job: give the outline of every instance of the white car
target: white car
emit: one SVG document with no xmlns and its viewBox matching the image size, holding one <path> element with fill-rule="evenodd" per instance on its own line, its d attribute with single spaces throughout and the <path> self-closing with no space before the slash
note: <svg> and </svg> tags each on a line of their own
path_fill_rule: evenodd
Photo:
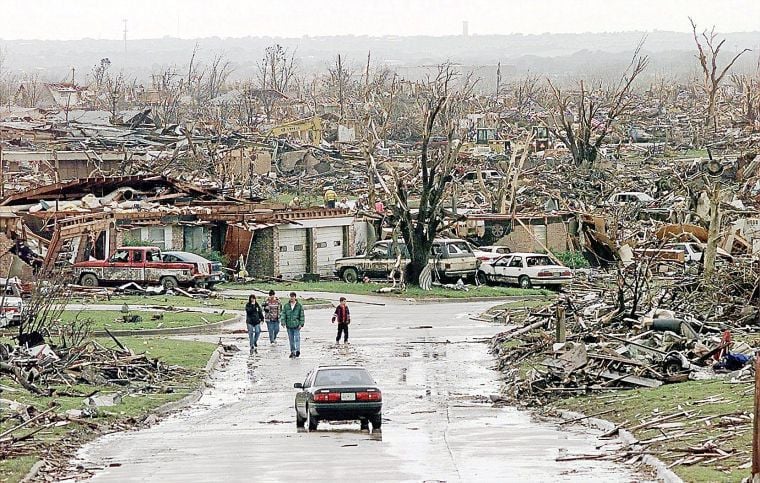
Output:
<svg viewBox="0 0 760 483">
<path fill-rule="evenodd" d="M 571 282 L 573 278 L 572 271 L 566 267 L 555 263 L 546 254 L 530 253 L 513 253 L 501 257 L 489 263 L 483 263 L 478 272 L 479 280 L 489 283 L 505 283 L 516 284 L 523 288 L 530 288 L 535 285 L 563 285 Z"/>
<path fill-rule="evenodd" d="M 25 304 L 21 296 L 21 290 L 20 281 L 16 278 L 0 278 L 0 327 L 5 327 L 17 325 L 21 322 L 22 314 Z"/>
<path fill-rule="evenodd" d="M 645 193 L 641 192 L 619 192 L 611 195 L 607 201 L 607 204 L 612 205 L 618 205 L 628 203 L 633 203 L 648 204 L 656 200 L 649 195 Z"/>
<path fill-rule="evenodd" d="M 483 263 L 490 262 L 504 255 L 511 253 L 511 251 L 509 248 L 502 246 L 481 246 L 472 250 L 473 252 L 478 259 Z"/>
</svg>

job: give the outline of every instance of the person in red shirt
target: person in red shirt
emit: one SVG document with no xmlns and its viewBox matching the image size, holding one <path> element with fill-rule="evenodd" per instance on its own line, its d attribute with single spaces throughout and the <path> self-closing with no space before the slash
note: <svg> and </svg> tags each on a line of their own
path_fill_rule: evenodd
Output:
<svg viewBox="0 0 760 483">
<path fill-rule="evenodd" d="M 341 335 L 343 334 L 344 340 L 344 344 L 348 344 L 348 326 L 350 323 L 350 312 L 348 307 L 346 304 L 346 297 L 340 297 L 340 303 L 336 308 L 335 312 L 332 318 L 332 323 L 338 322 L 338 330 L 336 338 L 336 344 L 339 344 Z"/>
</svg>

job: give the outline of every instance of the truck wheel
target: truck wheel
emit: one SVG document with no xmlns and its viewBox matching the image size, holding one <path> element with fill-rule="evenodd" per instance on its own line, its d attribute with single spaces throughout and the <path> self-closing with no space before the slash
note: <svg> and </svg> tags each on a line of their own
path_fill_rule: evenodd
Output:
<svg viewBox="0 0 760 483">
<path fill-rule="evenodd" d="M 519 287 L 523 289 L 528 289 L 532 288 L 531 279 L 527 276 L 524 275 L 518 278 Z"/>
<path fill-rule="evenodd" d="M 97 277 L 93 274 L 87 273 L 88 274 L 83 274 L 80 279 L 80 284 L 84 286 L 93 287 L 97 287 L 98 285 L 98 281 Z"/>
<path fill-rule="evenodd" d="M 163 287 L 168 290 L 176 288 L 178 286 L 178 282 L 176 278 L 172 276 L 167 276 L 169 277 L 165 277 L 161 278 L 160 282 Z"/>
<path fill-rule="evenodd" d="M 344 270 L 342 274 L 342 279 L 347 283 L 356 283 L 358 280 L 358 271 L 354 268 L 350 267 L 345 269 Z"/>
</svg>

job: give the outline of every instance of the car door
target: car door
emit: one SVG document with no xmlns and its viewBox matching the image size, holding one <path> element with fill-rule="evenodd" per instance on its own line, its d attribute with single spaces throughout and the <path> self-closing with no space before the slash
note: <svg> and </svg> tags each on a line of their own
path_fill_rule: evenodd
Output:
<svg viewBox="0 0 760 483">
<path fill-rule="evenodd" d="M 508 265 L 511 260 L 512 256 L 507 255 L 496 259 L 491 263 L 492 279 L 498 282 L 507 282 L 506 274 Z"/>
<path fill-rule="evenodd" d="M 132 280 L 141 281 L 146 281 L 145 258 L 145 251 L 136 249 L 137 250 L 131 250 L 131 259 L 130 274 Z"/>
<path fill-rule="evenodd" d="M 119 249 L 110 257 L 103 272 L 103 280 L 124 281 L 131 280 L 130 277 L 129 269 L 131 265 L 130 258 L 130 250 L 126 249 Z"/>
<path fill-rule="evenodd" d="M 518 255 L 513 255 L 510 259 L 508 263 L 504 269 L 504 281 L 511 283 L 517 283 L 520 276 L 524 274 L 524 261 L 522 256 Z"/>
</svg>

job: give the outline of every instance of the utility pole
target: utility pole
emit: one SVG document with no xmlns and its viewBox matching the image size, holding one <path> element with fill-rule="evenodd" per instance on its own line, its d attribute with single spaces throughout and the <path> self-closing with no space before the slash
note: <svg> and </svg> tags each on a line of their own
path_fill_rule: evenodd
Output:
<svg viewBox="0 0 760 483">
<path fill-rule="evenodd" d="M 67 100 L 65 110 L 65 117 L 66 123 L 68 126 L 69 120 L 70 102 L 72 93 L 75 89 L 75 69 L 73 66 L 71 69 L 71 85 L 67 96 Z"/>
<path fill-rule="evenodd" d="M 496 82 L 496 95 L 498 99 L 498 97 L 500 92 L 501 80 L 501 66 L 499 61 L 497 65 Z"/>
<path fill-rule="evenodd" d="M 752 446 L 752 474 L 751 483 L 760 483 L 760 359 L 756 355 L 755 366 L 755 380 L 754 403 L 753 433 Z"/>
<path fill-rule="evenodd" d="M 125 55 L 127 52 L 127 23 L 127 19 L 123 19 L 122 21 L 124 25 L 123 33 L 124 51 Z"/>
</svg>

